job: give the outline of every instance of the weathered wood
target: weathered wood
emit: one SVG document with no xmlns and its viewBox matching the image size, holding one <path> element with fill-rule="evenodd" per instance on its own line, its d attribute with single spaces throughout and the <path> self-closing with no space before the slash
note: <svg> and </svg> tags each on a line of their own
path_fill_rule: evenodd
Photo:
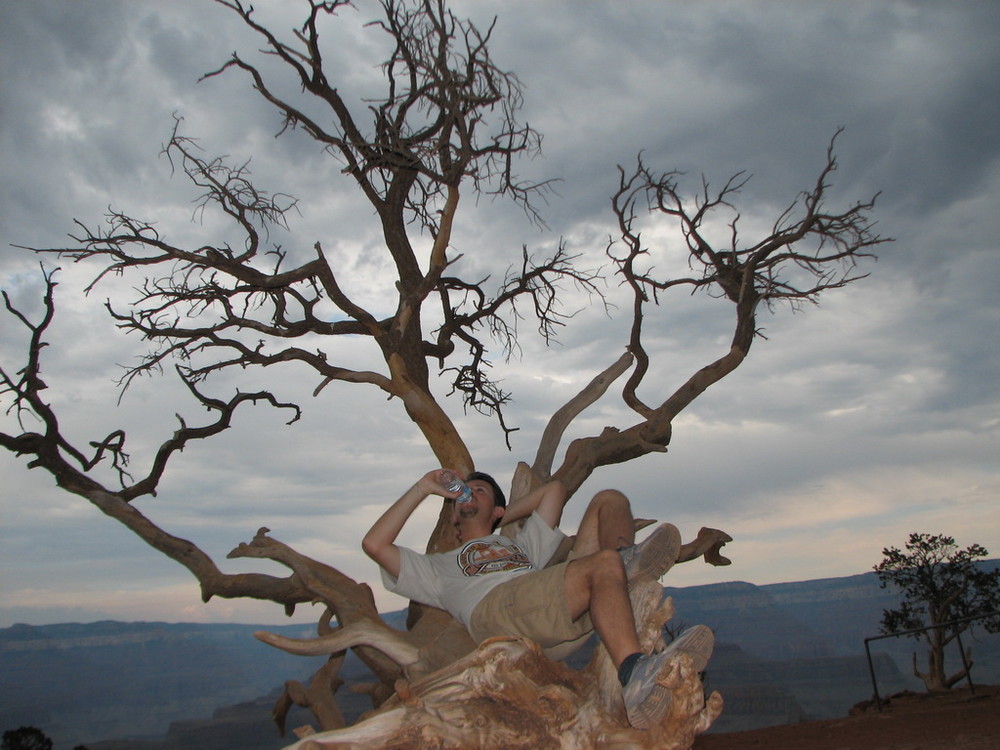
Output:
<svg viewBox="0 0 1000 750">
<path fill-rule="evenodd" d="M 703 556 L 706 563 L 717 566 L 725 566 L 731 564 L 731 560 L 721 555 L 720 550 L 727 543 L 732 541 L 732 536 L 720 530 L 702 526 L 698 533 L 696 539 L 682 545 L 677 562 L 687 562 Z"/>
<path fill-rule="evenodd" d="M 421 680 L 396 682 L 395 694 L 378 709 L 352 727 L 310 734 L 288 750 L 330 750 L 343 748 L 450 749 L 512 750 L 516 748 L 581 750 L 644 749 L 688 750 L 697 734 L 706 730 L 722 710 L 722 698 L 715 692 L 706 701 L 703 686 L 689 656 L 678 653 L 663 677 L 673 696 L 669 711 L 660 725 L 647 730 L 634 730 L 627 723 L 616 673 L 603 646 L 598 645 L 591 663 L 580 672 L 546 658 L 536 644 L 523 639 L 496 638 L 485 641 L 472 653 Z M 662 588 L 648 580 L 634 587 L 632 597 L 644 649 L 662 647 L 663 624 L 674 614 L 671 600 L 662 600 Z"/>
<path fill-rule="evenodd" d="M 595 402 L 607 391 L 608 387 L 632 365 L 634 358 L 631 353 L 625 352 L 618 360 L 599 374 L 578 393 L 565 404 L 553 413 L 548 422 L 540 440 L 532 468 L 536 475 L 551 476 L 553 463 L 556 452 L 567 428 L 582 411 Z"/>
<path fill-rule="evenodd" d="M 640 732 L 627 725 L 616 670 L 603 646 L 598 646 L 587 668 L 578 673 L 545 657 L 533 642 L 496 638 L 477 647 L 464 627 L 444 612 L 427 608 L 409 631 L 399 631 L 386 625 L 378 615 L 369 588 L 267 536 L 267 529 L 261 529 L 250 544 L 241 544 L 229 556 L 275 559 L 292 569 L 296 578 L 337 617 L 340 627 L 330 628 L 326 617 L 316 639 L 292 639 L 264 632 L 254 633 L 259 640 L 291 653 L 305 655 L 332 654 L 332 661 L 314 676 L 308 687 L 290 681 L 274 710 L 280 728 L 292 703 L 312 709 L 320 731 L 307 727 L 295 731 L 305 738 L 300 748 L 372 747 L 595 748 L 616 747 L 688 749 L 695 735 L 708 727 L 721 710 L 721 697 L 714 695 L 705 704 L 700 681 L 683 655 L 668 677 L 675 701 L 662 726 Z M 341 682 L 336 675 L 341 652 L 354 648 L 380 681 L 365 689 L 378 709 L 359 724 L 345 728 L 333 698 Z M 639 580 L 629 590 L 641 645 L 646 652 L 662 649 L 664 626 L 674 615 L 672 600 L 662 598 L 662 587 L 653 580 Z M 732 537 L 716 529 L 702 528 L 696 539 L 682 545 L 680 562 L 703 556 L 711 564 L 728 564 L 718 551 Z"/>
<path fill-rule="evenodd" d="M 313 676 L 307 686 L 297 681 L 287 681 L 282 695 L 277 702 L 272 712 L 275 721 L 283 735 L 288 712 L 294 704 L 308 708 L 318 720 L 321 726 L 335 728 L 345 726 L 345 721 L 335 698 L 335 693 L 344 682 L 338 675 L 344 660 L 344 654 L 340 653 L 332 658 L 319 670 Z"/>
</svg>

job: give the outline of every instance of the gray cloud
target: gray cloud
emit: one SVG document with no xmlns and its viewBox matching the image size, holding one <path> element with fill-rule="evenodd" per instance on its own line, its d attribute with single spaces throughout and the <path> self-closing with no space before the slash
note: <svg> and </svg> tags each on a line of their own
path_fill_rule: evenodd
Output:
<svg viewBox="0 0 1000 750">
<path fill-rule="evenodd" d="M 763 318 L 764 333 L 744 366 L 697 401 L 677 422 L 670 452 L 599 472 L 580 494 L 615 484 L 629 491 L 639 515 L 674 519 L 689 536 L 702 524 L 726 527 L 735 537 L 732 569 L 680 566 L 674 585 L 739 578 L 760 583 L 861 572 L 877 561 L 881 548 L 916 530 L 948 533 L 998 552 L 996 449 L 1000 427 L 998 322 L 998 83 L 1000 8 L 991 3 L 843 2 L 461 2 L 454 5 L 484 25 L 497 14 L 493 56 L 526 84 L 525 117 L 545 135 L 542 158 L 520 166 L 525 178 L 562 180 L 543 208 L 549 231 L 530 225 L 516 207 L 466 196 L 454 243 L 471 268 L 523 246 L 544 255 L 562 236 L 584 265 L 599 265 L 609 233 L 616 164 L 631 167 L 638 153 L 654 168 L 683 170 L 692 193 L 704 175 L 716 185 L 741 169 L 753 174 L 739 205 L 748 240 L 815 180 L 833 132 L 844 125 L 831 200 L 839 207 L 882 191 L 876 213 L 882 234 L 895 237 L 861 284 L 823 297 L 820 307 Z M 299 196 L 300 215 L 272 238 L 297 255 L 317 242 L 370 285 L 380 269 L 369 260 L 378 234 L 335 164 L 299 132 L 275 138 L 282 122 L 236 72 L 196 82 L 236 50 L 250 55 L 260 44 L 221 7 L 185 0 L 168 4 L 41 2 L 8 4 L 0 34 L 0 157 L 6 178 L 0 186 L 0 284 L 27 313 L 39 311 L 38 258 L 10 245 L 61 246 L 77 218 L 93 226 L 111 205 L 154 221 L 178 243 L 225 237 L 226 228 L 209 213 L 193 221 L 195 193 L 159 154 L 177 114 L 207 152 L 247 160 L 261 186 Z M 177 458 L 156 498 L 138 502 L 155 522 L 200 544 L 226 567 L 225 552 L 266 524 L 275 535 L 359 578 L 377 582 L 374 566 L 357 549 L 357 539 L 378 512 L 433 462 L 416 431 L 373 391 L 330 387 L 314 399 L 315 376 L 289 369 L 220 379 L 210 385 L 218 394 L 269 383 L 308 408 L 293 427 L 269 408 L 241 414 L 236 429 Z M 241 602 L 200 605 L 190 576 L 8 454 L 1 455 L 0 542 L 4 617 L 40 622 L 70 618 L 282 619 Z M 93 271 L 62 264 L 58 319 L 46 357 L 50 396 L 79 443 L 125 427 L 137 467 L 144 467 L 177 418 L 202 419 L 170 377 L 140 381 L 116 407 L 118 365 L 143 351 L 142 342 L 118 338 L 100 308 L 105 297 L 126 305 L 128 288 L 105 284 L 86 300 L 79 295 Z M 447 402 L 482 465 L 508 482 L 516 460 L 530 460 L 551 410 L 625 349 L 627 300 L 613 279 L 606 292 L 618 308 L 610 317 L 593 299 L 567 298 L 567 310 L 578 313 L 555 346 L 546 349 L 526 324 L 520 353 L 509 364 L 496 352 L 496 373 L 515 394 L 509 420 L 520 429 L 508 454 L 495 424 Z M 681 296 L 657 310 L 647 329 L 660 389 L 673 387 L 728 346 L 729 311 L 706 298 Z M 351 22 L 325 31 L 350 93 L 365 94 L 378 80 L 379 39 Z M 568 437 L 629 421 L 611 392 Z M 0 324 L 0 358 L 17 361 L 23 335 L 9 317 Z M 297 16 L 280 3 L 260 8 L 270 25 L 290 31 Z M 407 527 L 407 543 L 419 546 L 435 519 L 430 508 Z M 582 512 L 583 497 L 566 512 L 570 528 Z M 364 348 L 338 355 L 363 362 Z M 365 2 L 351 18 L 375 13 Z"/>
</svg>

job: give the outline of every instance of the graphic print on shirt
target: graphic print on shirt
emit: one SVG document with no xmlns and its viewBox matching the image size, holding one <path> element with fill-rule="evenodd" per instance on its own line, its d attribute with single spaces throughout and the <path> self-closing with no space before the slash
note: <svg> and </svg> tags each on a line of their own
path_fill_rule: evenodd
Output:
<svg viewBox="0 0 1000 750">
<path fill-rule="evenodd" d="M 458 555 L 458 563 L 464 575 L 471 576 L 502 572 L 508 572 L 533 569 L 532 563 L 525 552 L 512 541 L 506 541 L 495 539 L 481 539 L 470 542 Z"/>
</svg>

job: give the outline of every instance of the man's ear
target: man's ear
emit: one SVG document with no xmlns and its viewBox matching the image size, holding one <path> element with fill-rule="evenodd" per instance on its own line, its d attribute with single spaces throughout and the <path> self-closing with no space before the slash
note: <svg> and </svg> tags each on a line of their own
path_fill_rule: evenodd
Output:
<svg viewBox="0 0 1000 750">
<path fill-rule="evenodd" d="M 494 506 L 494 508 L 492 516 L 493 520 L 499 520 L 503 518 L 506 512 L 506 508 L 502 506 Z"/>
</svg>

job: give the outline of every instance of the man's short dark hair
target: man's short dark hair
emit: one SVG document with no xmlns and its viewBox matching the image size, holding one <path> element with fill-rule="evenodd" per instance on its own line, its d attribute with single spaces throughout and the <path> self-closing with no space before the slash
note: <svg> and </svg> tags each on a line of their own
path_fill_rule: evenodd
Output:
<svg viewBox="0 0 1000 750">
<path fill-rule="evenodd" d="M 493 477 L 483 472 L 472 472 L 467 477 L 466 482 L 477 480 L 483 481 L 490 485 L 493 491 L 494 497 L 494 503 L 496 507 L 506 507 L 506 498 L 504 493 Z"/>
</svg>

